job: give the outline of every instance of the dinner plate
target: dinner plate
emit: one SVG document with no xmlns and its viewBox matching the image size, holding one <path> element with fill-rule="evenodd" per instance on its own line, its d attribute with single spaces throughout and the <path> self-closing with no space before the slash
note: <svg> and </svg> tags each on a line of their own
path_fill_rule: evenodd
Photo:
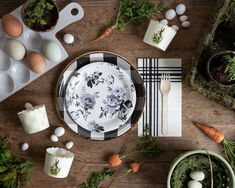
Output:
<svg viewBox="0 0 235 188">
<path fill-rule="evenodd" d="M 60 117 L 73 131 L 82 136 L 94 140 L 106 140 L 116 138 L 128 132 L 138 121 L 143 111 L 145 100 L 145 90 L 142 79 L 135 67 L 127 60 L 119 55 L 114 53 L 101 51 L 87 53 L 82 55 L 70 63 L 61 74 L 58 80 L 56 90 L 56 106 Z M 76 111 L 82 108 L 81 106 L 92 104 L 92 99 L 96 99 L 94 109 L 90 109 L 90 113 L 95 113 L 91 116 L 83 117 L 82 112 L 78 113 L 79 118 L 72 114 L 74 110 Z M 87 79 L 91 73 L 93 73 L 95 69 L 102 72 L 101 79 L 107 79 L 104 84 L 100 84 L 99 81 L 91 79 L 89 83 Z M 114 103 L 123 104 L 114 108 L 105 108 L 110 107 L 109 103 L 112 103 L 112 99 Z M 119 103 L 107 96 L 117 94 L 115 99 L 122 98 Z M 110 75 L 114 76 L 115 83 L 110 89 L 106 88 L 112 81 L 113 79 Z M 119 117 L 125 110 L 124 119 Z M 71 105 L 71 101 L 80 105 Z M 120 73 L 122 75 L 123 79 L 119 80 Z M 119 86 L 115 92 L 114 88 Z M 84 95 L 87 91 L 89 95 Z M 73 91 L 72 87 L 76 87 Z M 122 107 L 122 110 L 117 111 Z M 97 88 L 95 91 L 93 87 Z M 76 86 L 74 84 L 78 82 Z"/>
<path fill-rule="evenodd" d="M 101 132 L 103 133 L 112 131 L 117 129 L 130 118 L 134 110 L 136 102 L 136 91 L 133 83 L 131 79 L 127 73 L 122 69 L 116 65 L 110 63 L 104 62 L 98 62 L 89 64 L 81 68 L 73 75 L 68 83 L 66 91 L 65 101 L 68 113 L 73 120 L 83 128 L 89 131 L 97 132 Z"/>
</svg>

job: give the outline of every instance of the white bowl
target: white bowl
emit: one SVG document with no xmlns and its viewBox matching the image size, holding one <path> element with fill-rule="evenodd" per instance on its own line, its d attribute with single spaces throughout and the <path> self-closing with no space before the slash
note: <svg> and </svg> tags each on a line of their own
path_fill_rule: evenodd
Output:
<svg viewBox="0 0 235 188">
<path fill-rule="evenodd" d="M 167 180 L 167 188 L 172 188 L 170 182 L 171 184 L 171 177 L 173 172 L 178 164 L 185 158 L 191 155 L 198 154 L 207 154 L 207 152 L 212 156 L 220 161 L 222 165 L 223 165 L 227 172 L 227 175 L 229 179 L 229 186 L 228 184 L 226 188 L 234 188 L 235 186 L 235 180 L 234 173 L 231 167 L 227 161 L 221 156 L 218 154 L 214 152 L 202 150 L 192 150 L 194 151 L 189 151 L 184 153 L 180 155 L 175 159 L 171 165 L 168 175 Z"/>
</svg>

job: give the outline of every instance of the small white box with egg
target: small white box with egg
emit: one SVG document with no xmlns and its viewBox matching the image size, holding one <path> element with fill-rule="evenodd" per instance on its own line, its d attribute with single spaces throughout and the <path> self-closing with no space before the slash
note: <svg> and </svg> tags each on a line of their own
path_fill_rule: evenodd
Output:
<svg viewBox="0 0 235 188">
<path fill-rule="evenodd" d="M 159 22 L 159 21 L 152 19 L 149 25 L 144 38 L 143 41 L 148 44 L 159 49 L 163 51 L 166 51 L 167 48 L 175 36 L 177 32 L 172 28 Z M 154 42 L 154 34 L 155 36 L 158 32 L 161 38 L 158 43 Z"/>
</svg>

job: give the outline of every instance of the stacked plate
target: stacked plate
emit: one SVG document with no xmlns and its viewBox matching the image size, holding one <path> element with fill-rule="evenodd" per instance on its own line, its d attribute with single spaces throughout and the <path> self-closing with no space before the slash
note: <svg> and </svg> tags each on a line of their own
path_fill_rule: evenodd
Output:
<svg viewBox="0 0 235 188">
<path fill-rule="evenodd" d="M 137 70 L 124 58 L 116 54 L 108 52 L 92 52 L 83 55 L 73 62 L 68 65 L 62 73 L 57 84 L 56 95 L 56 105 L 61 119 L 75 132 L 84 137 L 94 140 L 104 140 L 116 138 L 124 134 L 134 126 L 138 121 L 143 111 L 145 100 L 145 91 L 142 79 Z"/>
</svg>

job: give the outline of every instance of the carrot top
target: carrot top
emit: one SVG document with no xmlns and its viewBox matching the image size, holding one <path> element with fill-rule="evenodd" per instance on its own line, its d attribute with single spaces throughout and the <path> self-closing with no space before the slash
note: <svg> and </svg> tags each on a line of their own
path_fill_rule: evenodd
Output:
<svg viewBox="0 0 235 188">
<path fill-rule="evenodd" d="M 116 167 L 122 164 L 123 161 L 122 160 L 121 156 L 118 154 L 114 154 L 112 155 L 111 155 L 108 161 L 109 165 L 112 167 Z"/>
<path fill-rule="evenodd" d="M 138 172 L 140 168 L 140 164 L 136 162 L 134 162 L 130 164 L 130 167 L 133 173 L 134 173 Z"/>
</svg>

